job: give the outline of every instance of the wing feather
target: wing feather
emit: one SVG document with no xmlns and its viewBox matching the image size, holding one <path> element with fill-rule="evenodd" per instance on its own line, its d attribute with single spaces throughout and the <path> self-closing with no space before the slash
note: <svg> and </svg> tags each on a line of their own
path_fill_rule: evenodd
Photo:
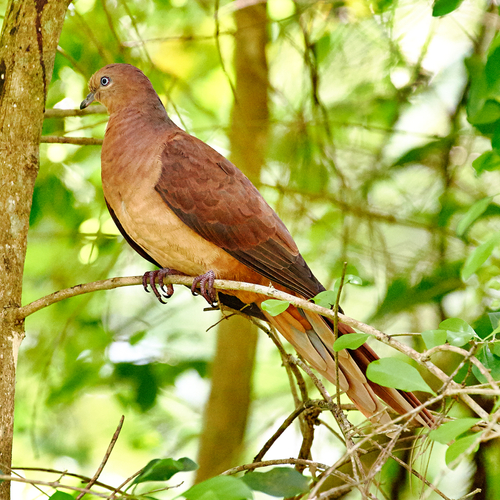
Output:
<svg viewBox="0 0 500 500">
<path fill-rule="evenodd" d="M 189 227 L 205 239 L 217 245 L 241 262 L 265 277 L 309 298 L 324 289 L 303 259 L 292 237 L 278 216 L 244 174 L 225 158 L 203 142 L 179 130 L 167 138 L 160 156 L 161 172 L 155 188 L 172 211 Z"/>
</svg>

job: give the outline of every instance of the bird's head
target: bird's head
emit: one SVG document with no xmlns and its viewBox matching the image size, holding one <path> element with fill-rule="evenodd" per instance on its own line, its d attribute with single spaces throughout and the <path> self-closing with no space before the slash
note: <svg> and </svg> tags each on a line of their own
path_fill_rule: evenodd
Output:
<svg viewBox="0 0 500 500">
<path fill-rule="evenodd" d="M 137 68 L 128 64 L 110 64 L 97 71 L 89 80 L 89 93 L 80 105 L 80 109 L 83 109 L 90 105 L 94 100 L 103 104 L 108 110 L 110 114 L 120 109 L 128 106 L 133 102 L 143 98 L 152 97 L 156 101 L 158 98 L 148 78 Z"/>
</svg>

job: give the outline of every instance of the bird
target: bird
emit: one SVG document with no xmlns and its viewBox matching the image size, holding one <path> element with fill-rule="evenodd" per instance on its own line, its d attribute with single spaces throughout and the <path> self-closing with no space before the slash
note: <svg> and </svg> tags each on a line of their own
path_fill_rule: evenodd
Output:
<svg viewBox="0 0 500 500">
<path fill-rule="evenodd" d="M 280 314 L 272 316 L 262 308 L 263 296 L 252 292 L 230 291 L 214 293 L 214 279 L 231 280 L 269 286 L 307 300 L 325 290 L 304 259 L 286 226 L 247 177 L 227 159 L 201 140 L 187 133 L 173 122 L 147 76 L 135 66 L 116 63 L 100 68 L 89 80 L 89 93 L 79 106 L 82 110 L 96 100 L 106 107 L 109 115 L 101 152 L 101 174 L 104 197 L 111 216 L 124 238 L 134 250 L 160 269 L 144 273 L 143 284 L 147 292 L 149 285 L 159 300 L 163 301 L 157 285 L 167 299 L 173 294 L 173 285 L 164 285 L 163 280 L 168 274 L 180 274 L 194 277 L 192 291 L 195 295 L 198 288 L 209 304 L 216 305 L 217 299 L 224 305 L 268 322 L 279 332 L 312 367 L 346 394 L 365 417 L 382 424 L 389 423 L 391 419 L 382 400 L 397 413 L 404 415 L 420 405 L 420 401 L 411 393 L 377 385 L 366 378 L 366 366 L 379 357 L 366 343 L 355 350 L 341 350 L 337 356 L 339 366 L 337 370 L 332 346 L 335 340 L 333 324 L 318 314 L 290 306 Z M 413 419 L 412 423 L 429 427 L 433 424 L 432 414 L 424 407 Z M 339 321 L 337 335 L 347 335 L 355 331 L 349 326 Z"/>
</svg>

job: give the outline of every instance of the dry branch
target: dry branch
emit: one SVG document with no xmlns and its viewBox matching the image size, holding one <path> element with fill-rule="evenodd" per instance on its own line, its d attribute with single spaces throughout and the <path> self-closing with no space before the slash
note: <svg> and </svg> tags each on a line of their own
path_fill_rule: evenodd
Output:
<svg viewBox="0 0 500 500">
<path fill-rule="evenodd" d="M 442 382 L 449 385 L 442 396 L 459 395 L 463 402 L 482 418 L 488 420 L 490 415 L 471 398 L 461 385 L 449 380 L 449 376 L 430 361 L 430 355 L 438 350 L 437 348 L 421 353 L 395 339 L 389 335 L 361 322 L 342 314 L 338 313 L 339 320 L 348 325 L 371 336 L 411 358 L 434 375 Z M 68 289 L 64 289 L 39 299 L 25 306 L 18 308 L 5 308 L 0 316 L 7 319 L 21 321 L 31 314 L 52 304 L 71 297 L 101 290 L 108 290 L 125 286 L 142 285 L 142 276 L 114 278 L 78 285 Z M 224 280 L 215 280 L 214 285 L 217 290 L 238 290 L 252 292 L 272 298 L 286 301 L 295 306 L 324 316 L 334 320 L 335 312 L 317 305 L 311 302 L 286 293 L 271 287 L 246 283 Z M 168 276 L 164 278 L 164 283 L 184 285 L 190 287 L 193 281 L 193 277 L 181 276 Z M 498 386 L 487 371 L 476 358 L 471 357 L 471 361 L 481 370 L 496 391 Z M 458 352 L 453 346 L 445 345 L 438 348 L 442 350 L 452 350 Z M 466 350 L 460 349 L 460 353 L 467 354 Z"/>
</svg>

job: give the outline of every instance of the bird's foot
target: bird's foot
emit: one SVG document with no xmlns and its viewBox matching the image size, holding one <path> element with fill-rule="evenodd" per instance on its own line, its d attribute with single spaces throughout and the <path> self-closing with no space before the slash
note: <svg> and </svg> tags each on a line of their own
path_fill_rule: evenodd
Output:
<svg viewBox="0 0 500 500">
<path fill-rule="evenodd" d="M 148 285 L 150 286 L 154 294 L 160 303 L 165 304 L 167 303 L 163 300 L 163 297 L 168 299 L 173 295 L 174 291 L 173 285 L 169 283 L 165 285 L 163 281 L 163 278 L 168 275 L 180 275 L 184 274 L 173 269 L 165 268 L 161 268 L 163 269 L 153 271 L 149 271 L 144 274 L 142 283 L 145 291 L 149 293 Z M 156 283 L 156 279 L 158 284 L 159 289 L 163 292 L 163 296 L 158 289 Z"/>
<path fill-rule="evenodd" d="M 194 278 L 193 283 L 191 287 L 191 291 L 193 295 L 198 295 L 196 289 L 199 284 L 200 287 L 200 292 L 201 294 L 209 304 L 209 305 L 213 307 L 217 304 L 217 299 L 216 292 L 214 288 L 215 273 L 211 270 L 202 275 L 198 276 Z"/>
</svg>

